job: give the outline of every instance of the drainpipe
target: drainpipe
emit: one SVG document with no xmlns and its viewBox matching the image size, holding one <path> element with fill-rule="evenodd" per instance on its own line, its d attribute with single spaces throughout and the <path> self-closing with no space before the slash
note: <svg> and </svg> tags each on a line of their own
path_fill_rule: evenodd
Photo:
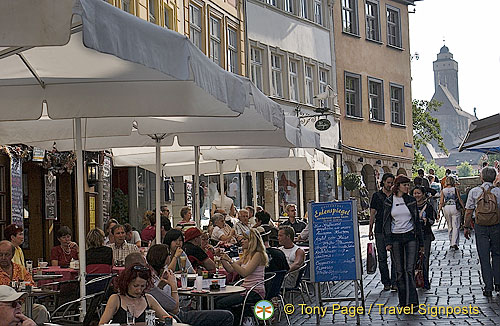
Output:
<svg viewBox="0 0 500 326">
<path fill-rule="evenodd" d="M 245 46 L 245 76 L 249 78 L 250 74 L 250 65 L 249 67 L 250 59 L 249 45 L 248 30 L 248 26 L 247 19 L 248 21 L 247 8 L 247 1 L 249 0 L 242 0 L 243 6 L 244 30 Z"/>
</svg>

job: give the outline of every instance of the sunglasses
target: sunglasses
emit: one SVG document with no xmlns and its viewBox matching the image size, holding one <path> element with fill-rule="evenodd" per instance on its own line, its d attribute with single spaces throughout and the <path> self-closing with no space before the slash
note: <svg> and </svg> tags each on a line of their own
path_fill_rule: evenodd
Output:
<svg viewBox="0 0 500 326">
<path fill-rule="evenodd" d="M 15 301 L 6 302 L 2 302 L 3 304 L 10 305 L 13 309 L 17 308 L 18 305 L 21 306 L 23 302 L 23 300 L 13 300 Z"/>
<path fill-rule="evenodd" d="M 151 270 L 147 267 L 142 265 L 134 265 L 132 268 L 132 270 L 141 271 L 148 271 Z"/>
</svg>

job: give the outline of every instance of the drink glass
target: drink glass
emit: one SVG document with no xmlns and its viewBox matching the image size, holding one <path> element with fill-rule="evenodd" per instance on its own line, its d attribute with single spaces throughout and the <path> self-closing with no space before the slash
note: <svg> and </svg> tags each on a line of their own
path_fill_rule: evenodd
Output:
<svg viewBox="0 0 500 326">
<path fill-rule="evenodd" d="M 38 258 L 37 261 L 37 265 L 38 267 L 42 267 L 41 264 L 43 262 L 43 258 Z"/>
<path fill-rule="evenodd" d="M 186 289 L 187 287 L 187 273 L 183 272 L 181 274 L 181 288 Z"/>
<path fill-rule="evenodd" d="M 216 268 L 216 272 L 218 272 L 218 271 L 221 267 L 221 258 L 220 256 L 216 256 L 214 257 Z"/>
<path fill-rule="evenodd" d="M 127 306 L 127 325 L 135 325 L 135 321 L 134 308 L 133 306 Z"/>
<path fill-rule="evenodd" d="M 155 311 L 151 309 L 147 309 L 149 310 L 146 310 L 145 318 L 145 322 L 146 326 L 155 326 Z"/>
<path fill-rule="evenodd" d="M 33 261 L 31 260 L 26 260 L 26 268 L 28 273 L 32 274 L 33 268 Z"/>
<path fill-rule="evenodd" d="M 187 258 L 187 257 L 183 255 L 179 257 L 180 264 L 180 268 L 183 270 L 184 270 L 186 266 Z"/>
</svg>

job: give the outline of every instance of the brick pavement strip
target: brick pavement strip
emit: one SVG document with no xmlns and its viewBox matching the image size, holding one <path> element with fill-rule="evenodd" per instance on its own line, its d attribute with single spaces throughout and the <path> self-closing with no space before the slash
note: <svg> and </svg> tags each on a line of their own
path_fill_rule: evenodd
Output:
<svg viewBox="0 0 500 326">
<path fill-rule="evenodd" d="M 363 274 L 366 308 L 372 307 L 371 313 L 360 314 L 360 324 L 373 326 L 386 325 L 420 325 L 424 326 L 439 325 L 500 325 L 500 295 L 494 292 L 492 299 L 482 296 L 482 283 L 479 262 L 475 245 L 474 235 L 467 242 L 461 232 L 460 237 L 460 251 L 450 250 L 447 231 L 446 229 L 433 229 L 437 240 L 432 243 L 430 262 L 431 291 L 418 290 L 420 303 L 426 305 L 426 312 L 431 312 L 436 306 L 467 307 L 477 307 L 478 314 L 427 314 L 416 313 L 412 315 L 400 314 L 387 314 L 379 313 L 379 309 L 394 307 L 398 304 L 397 292 L 383 291 L 379 272 L 371 275 Z M 292 325 L 316 325 L 316 315 L 309 315 L 301 314 L 301 308 L 298 304 L 304 304 L 298 295 L 294 299 L 295 312 L 289 316 Z M 332 319 L 332 304 L 326 304 L 328 309 L 324 317 L 320 319 L 320 325 L 339 324 L 355 325 L 356 317 L 343 315 L 337 311 Z M 338 297 L 354 296 L 354 287 L 352 282 L 338 282 L 331 289 L 331 296 L 327 292 L 326 286 L 322 286 L 322 297 Z M 366 253 L 367 229 L 361 225 L 360 229 L 363 260 L 365 264 Z M 338 302 L 343 307 L 355 309 L 355 302 Z M 306 300 L 304 307 L 319 307 L 316 302 L 311 303 Z M 283 315 L 280 323 L 275 321 L 274 325 L 286 325 L 286 320 Z"/>
</svg>

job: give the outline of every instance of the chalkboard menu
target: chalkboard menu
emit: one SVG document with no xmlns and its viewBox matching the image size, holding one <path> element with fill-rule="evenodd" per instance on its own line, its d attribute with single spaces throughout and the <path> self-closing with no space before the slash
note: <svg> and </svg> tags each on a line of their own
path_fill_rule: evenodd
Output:
<svg viewBox="0 0 500 326">
<path fill-rule="evenodd" d="M 103 182 L 102 186 L 103 192 L 103 203 L 102 207 L 104 220 L 107 221 L 110 216 L 111 208 L 111 176 L 112 170 L 111 161 L 111 157 L 104 155 L 103 159 L 102 170 L 102 177 Z"/>
<path fill-rule="evenodd" d="M 339 281 L 356 280 L 361 278 L 360 254 L 359 249 L 359 236 L 357 220 L 356 205 L 354 201 L 335 201 L 337 202 L 311 203 L 308 210 L 309 214 L 309 242 L 311 250 L 311 274 L 313 282 Z"/>
<path fill-rule="evenodd" d="M 11 219 L 11 223 L 18 225 L 23 227 L 23 220 L 24 216 L 23 207 L 23 198 L 22 175 L 22 165 L 21 158 L 13 156 L 11 156 Z"/>
<path fill-rule="evenodd" d="M 48 173 L 45 177 L 44 197 L 45 199 L 45 218 L 48 220 L 57 220 L 57 183 L 56 176 Z"/>
</svg>

